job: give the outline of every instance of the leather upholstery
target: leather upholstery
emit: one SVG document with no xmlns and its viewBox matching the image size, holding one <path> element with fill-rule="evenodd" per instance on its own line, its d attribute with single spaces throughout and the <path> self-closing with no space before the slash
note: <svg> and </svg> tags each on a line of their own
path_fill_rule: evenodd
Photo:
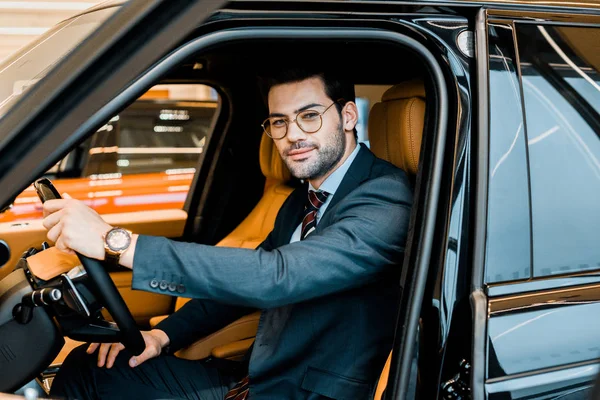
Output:
<svg viewBox="0 0 600 400">
<path fill-rule="evenodd" d="M 280 208 L 293 189 L 285 183 L 291 179 L 291 174 L 283 162 L 272 140 L 263 133 L 260 148 L 260 164 L 262 173 L 266 177 L 265 190 L 260 200 L 247 217 L 228 235 L 219 242 L 216 246 L 246 248 L 256 248 L 267 236 L 273 228 L 276 216 Z M 220 330 L 198 341 L 177 353 L 179 357 L 189 359 L 199 359 L 207 357 L 211 354 L 216 357 L 223 355 L 227 358 L 234 359 L 245 352 L 251 346 L 252 340 L 246 340 L 254 337 L 258 326 L 259 312 L 241 318 Z M 176 299 L 175 311 L 180 308 L 190 299 L 180 297 Z M 150 325 L 154 327 L 167 316 L 158 316 L 150 319 Z M 240 352 L 236 354 L 233 348 Z M 224 350 L 221 346 L 227 346 Z"/>
<path fill-rule="evenodd" d="M 227 359 L 235 361 L 242 361 L 245 353 L 246 353 L 253 343 L 255 339 L 251 338 L 233 342 L 228 344 L 216 347 L 212 349 L 211 355 L 216 358 Z"/>
<path fill-rule="evenodd" d="M 389 375 L 391 363 L 392 353 L 390 353 L 381 374 L 377 385 L 375 393 L 374 400 L 381 400 L 384 392 L 387 386 Z"/>
<path fill-rule="evenodd" d="M 220 356 L 224 356 L 221 358 L 235 358 L 245 353 L 252 343 L 257 330 L 260 316 L 260 312 L 256 312 L 245 316 L 235 321 L 218 331 L 201 339 L 176 353 L 178 357 L 186 359 L 200 359 L 205 358 L 211 355 Z"/>
<path fill-rule="evenodd" d="M 260 146 L 260 165 L 263 175 L 269 180 L 273 180 L 281 182 L 288 182 L 291 178 L 291 174 L 287 167 L 280 156 L 272 139 L 270 139 L 264 132 L 263 134 Z"/>
<path fill-rule="evenodd" d="M 383 94 L 381 102 L 375 104 L 370 111 L 368 132 L 371 150 L 379 157 L 388 161 L 407 172 L 411 177 L 417 174 L 424 123 L 425 109 L 425 90 L 422 80 L 412 80 L 393 86 Z"/>
</svg>

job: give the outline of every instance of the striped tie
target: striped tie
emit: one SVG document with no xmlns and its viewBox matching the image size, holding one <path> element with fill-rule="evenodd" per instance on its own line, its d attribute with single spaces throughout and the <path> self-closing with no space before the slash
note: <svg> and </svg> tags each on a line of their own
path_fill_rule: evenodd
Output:
<svg viewBox="0 0 600 400">
<path fill-rule="evenodd" d="M 249 376 L 247 376 L 235 385 L 225 396 L 224 400 L 246 400 L 248 396 L 249 392 Z"/>
<path fill-rule="evenodd" d="M 316 216 L 319 209 L 326 201 L 330 193 L 322 191 L 317 191 L 309 190 L 308 195 L 308 201 L 305 207 L 305 214 L 302 223 L 301 233 L 300 240 L 304 240 L 308 234 L 310 234 L 316 227 Z"/>
</svg>

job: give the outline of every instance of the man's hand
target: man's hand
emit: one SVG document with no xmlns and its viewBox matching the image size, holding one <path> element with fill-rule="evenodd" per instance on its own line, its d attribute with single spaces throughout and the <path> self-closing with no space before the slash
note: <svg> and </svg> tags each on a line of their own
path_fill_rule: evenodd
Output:
<svg viewBox="0 0 600 400">
<path fill-rule="evenodd" d="M 155 329 L 149 331 L 141 331 L 143 337 L 146 345 L 145 349 L 140 355 L 131 357 L 129 361 L 130 367 L 135 367 L 152 358 L 159 356 L 161 353 L 163 348 L 167 346 L 170 341 L 166 333 L 161 330 Z M 98 355 L 98 367 L 106 366 L 106 368 L 111 368 L 119 352 L 125 348 L 123 344 L 119 343 L 93 343 L 87 348 L 87 353 L 91 354 L 99 348 Z"/>
<path fill-rule="evenodd" d="M 46 201 L 43 205 L 44 218 L 43 223 L 44 227 L 48 230 L 47 237 L 50 241 L 54 242 L 57 249 L 64 252 L 72 254 L 77 252 L 88 257 L 100 260 L 104 259 L 105 253 L 103 237 L 112 227 L 103 220 L 98 213 L 86 205 L 81 201 L 69 198 L 50 200 Z"/>
</svg>

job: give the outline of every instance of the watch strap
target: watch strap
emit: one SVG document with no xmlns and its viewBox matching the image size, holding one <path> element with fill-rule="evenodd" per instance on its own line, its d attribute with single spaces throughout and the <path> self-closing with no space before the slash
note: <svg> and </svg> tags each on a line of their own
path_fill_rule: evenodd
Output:
<svg viewBox="0 0 600 400">
<path fill-rule="evenodd" d="M 120 254 L 116 254 L 108 251 L 105 251 L 105 261 L 110 264 L 115 266 L 119 264 L 120 256 Z"/>
</svg>

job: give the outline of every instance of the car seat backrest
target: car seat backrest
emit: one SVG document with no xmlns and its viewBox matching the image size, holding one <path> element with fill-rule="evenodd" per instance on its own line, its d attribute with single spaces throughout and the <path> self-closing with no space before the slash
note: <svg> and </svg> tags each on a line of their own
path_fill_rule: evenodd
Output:
<svg viewBox="0 0 600 400">
<path fill-rule="evenodd" d="M 273 182 L 289 182 L 292 178 L 291 174 L 280 155 L 275 145 L 273 140 L 263 133 L 260 146 L 260 156 L 259 158 L 261 170 L 263 174 L 267 179 L 267 186 Z"/>
<path fill-rule="evenodd" d="M 368 128 L 370 147 L 376 156 L 386 160 L 405 171 L 412 180 L 417 174 L 425 117 L 425 89 L 422 80 L 411 80 L 396 85 L 387 90 L 382 97 L 382 101 L 374 104 L 370 111 Z M 374 400 L 381 400 L 388 381 L 392 355 L 391 351 L 379 379 L 375 394 Z"/>
<path fill-rule="evenodd" d="M 368 125 L 370 148 L 377 156 L 390 162 L 405 171 L 410 177 L 414 177 L 417 172 L 424 124 L 425 108 L 425 89 L 422 81 L 415 79 L 398 84 L 390 88 L 383 94 L 381 102 L 374 104 L 370 112 Z"/>
</svg>

